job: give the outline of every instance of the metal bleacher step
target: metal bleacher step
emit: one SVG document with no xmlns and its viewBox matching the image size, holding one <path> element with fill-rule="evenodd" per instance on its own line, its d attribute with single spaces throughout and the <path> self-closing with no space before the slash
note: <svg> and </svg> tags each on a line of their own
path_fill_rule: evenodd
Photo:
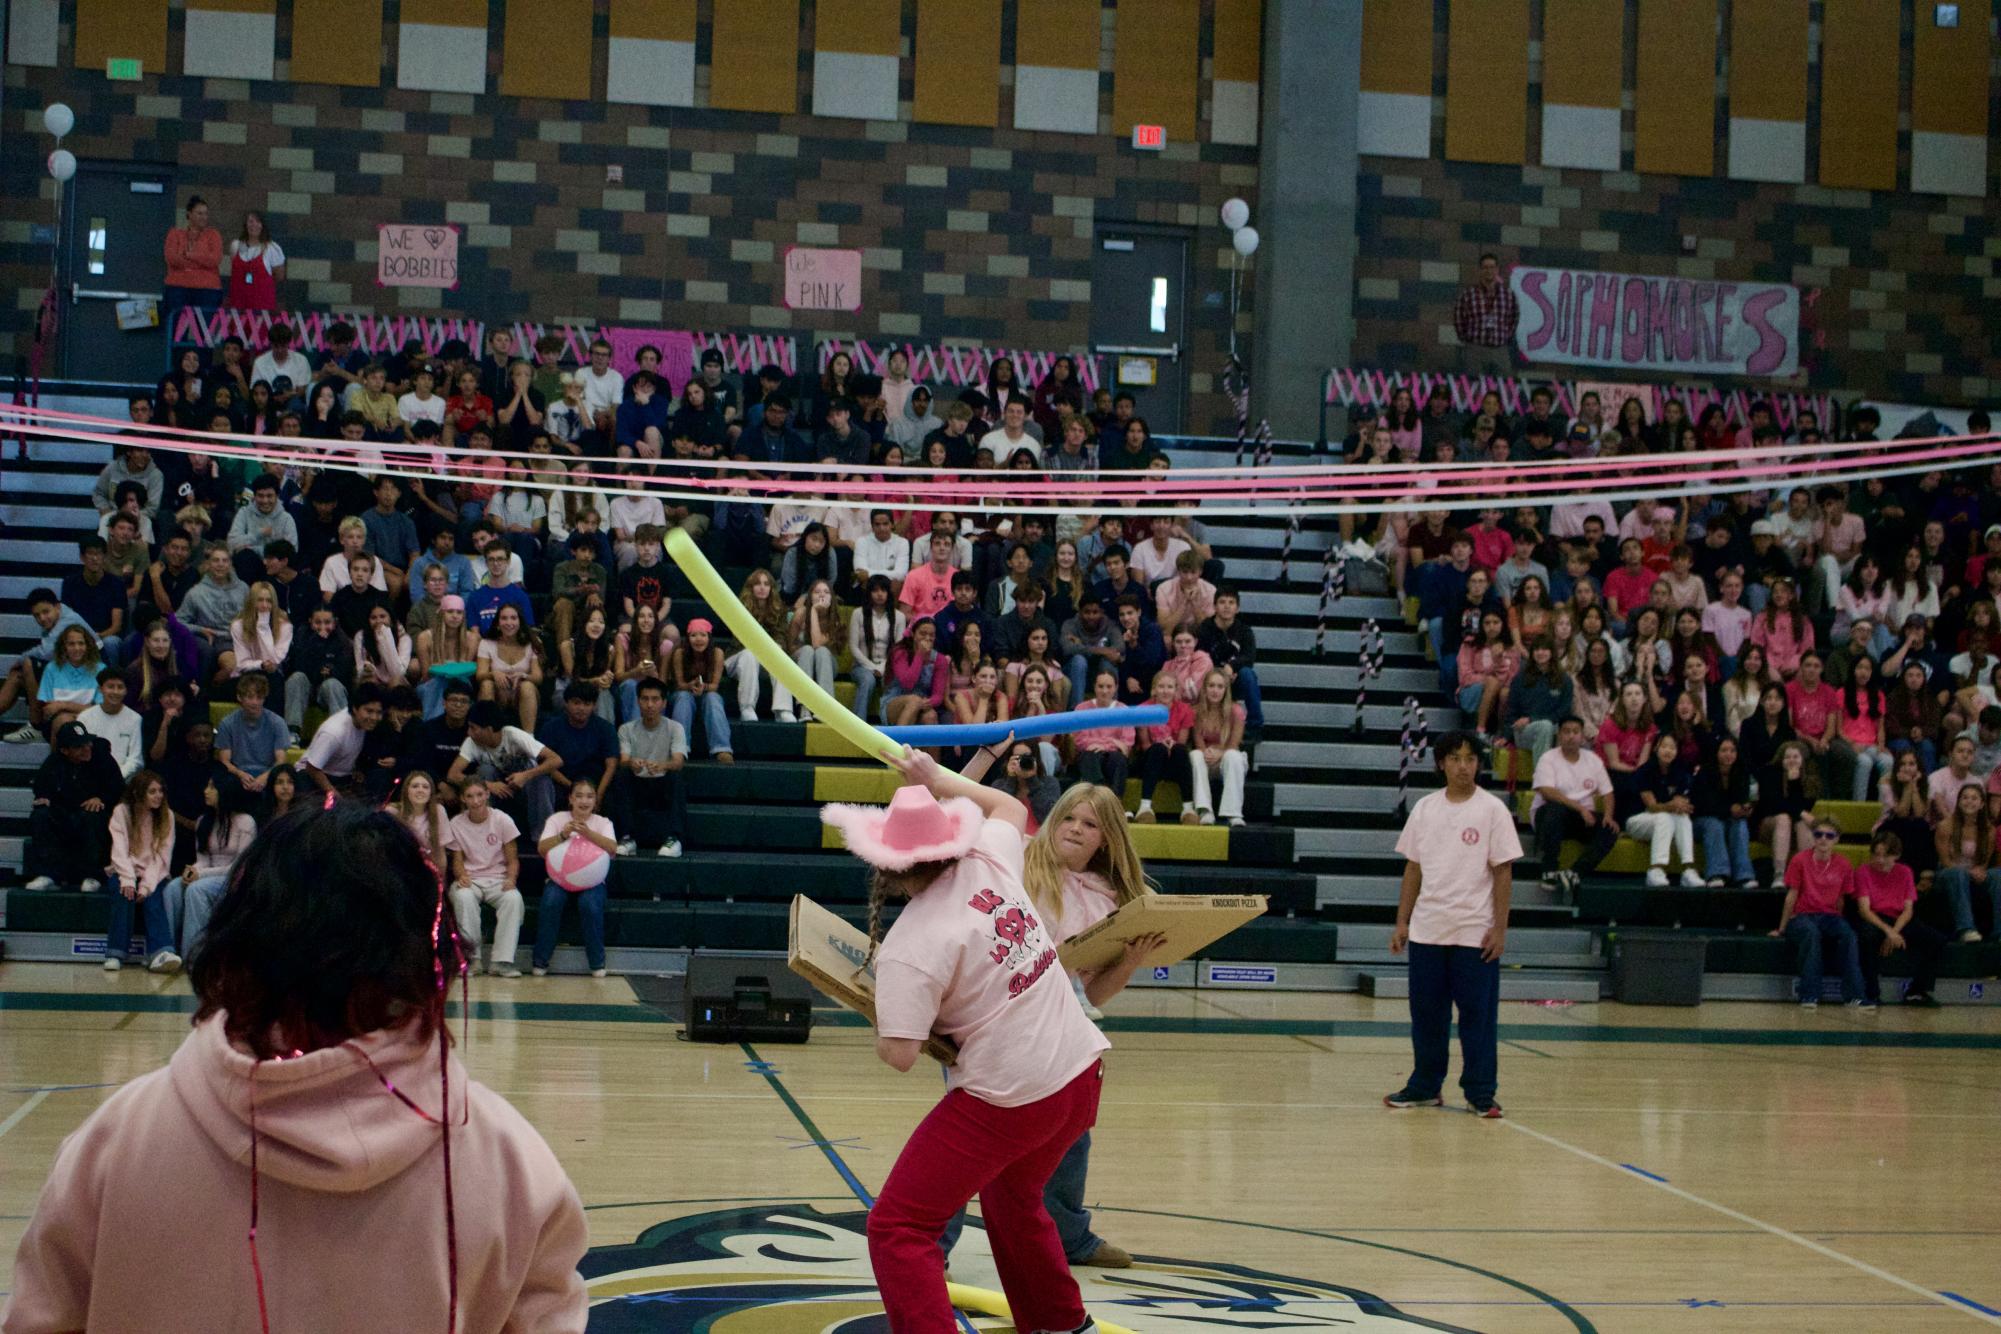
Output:
<svg viewBox="0 0 2001 1334">
<path fill-rule="evenodd" d="M 1600 979 L 1596 975 L 1565 970 L 1519 969 L 1503 966 L 1500 979 L 1500 999 L 1504 1001 L 1559 1001 L 1577 1003 L 1597 1003 L 1600 999 Z M 1356 977 L 1360 993 L 1378 999 L 1407 999 L 1410 993 L 1407 969 L 1363 969 Z"/>
</svg>

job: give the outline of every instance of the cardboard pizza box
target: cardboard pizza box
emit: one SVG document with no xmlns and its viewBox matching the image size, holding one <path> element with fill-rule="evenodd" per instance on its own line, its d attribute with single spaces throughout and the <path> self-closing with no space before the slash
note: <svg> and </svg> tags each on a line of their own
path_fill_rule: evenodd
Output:
<svg viewBox="0 0 2001 1334">
<path fill-rule="evenodd" d="M 875 1023 L 874 972 L 863 965 L 868 953 L 868 936 L 845 920 L 801 895 L 796 895 L 792 903 L 789 920 L 788 967 L 836 1002 Z M 949 1039 L 934 1034 L 923 1050 L 944 1066 L 956 1063 L 956 1049 Z"/>
<path fill-rule="evenodd" d="M 1267 895 L 1148 894 L 1131 901 L 1091 927 L 1061 943 L 1058 951 L 1062 962 L 1072 973 L 1098 970 L 1120 959 L 1127 941 L 1148 934 L 1162 934 L 1167 942 L 1148 957 L 1147 966 L 1162 967 L 1182 962 L 1244 924 L 1265 914 L 1268 906 Z"/>
</svg>

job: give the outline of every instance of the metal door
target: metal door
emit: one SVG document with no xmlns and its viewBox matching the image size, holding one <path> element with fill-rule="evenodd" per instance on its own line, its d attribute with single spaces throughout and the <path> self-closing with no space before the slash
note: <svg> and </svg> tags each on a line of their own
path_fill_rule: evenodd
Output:
<svg viewBox="0 0 2001 1334">
<path fill-rule="evenodd" d="M 117 303 L 148 300 L 158 309 L 164 297 L 162 241 L 177 218 L 170 170 L 110 163 L 82 163 L 71 182 L 64 203 L 60 282 L 64 379 L 109 384 L 151 384 L 167 371 L 167 332 L 162 324 L 121 330 Z"/>
<path fill-rule="evenodd" d="M 1134 393 L 1136 411 L 1156 434 L 1177 434 L 1182 428 L 1186 395 L 1185 329 L 1188 233 L 1170 230 L 1106 225 L 1098 230 L 1092 281 L 1092 341 L 1110 387 Z"/>
</svg>

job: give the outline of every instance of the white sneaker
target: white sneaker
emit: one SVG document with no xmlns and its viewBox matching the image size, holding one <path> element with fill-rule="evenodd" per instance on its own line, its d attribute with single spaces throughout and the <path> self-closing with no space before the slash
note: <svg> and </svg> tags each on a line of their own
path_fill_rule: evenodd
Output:
<svg viewBox="0 0 2001 1334">
<path fill-rule="evenodd" d="M 1669 886 L 1670 882 L 1666 870 L 1658 865 L 1650 869 L 1646 875 L 1646 883 L 1649 888 L 1664 888 Z"/>
<path fill-rule="evenodd" d="M 1214 812 L 1207 808 L 1201 808 L 1198 812 L 1198 823 L 1201 825 L 1214 825 L 1216 818 Z"/>
<path fill-rule="evenodd" d="M 546 977 L 548 974 L 548 968 L 538 966 L 532 968 L 532 973 L 534 977 Z"/>
<path fill-rule="evenodd" d="M 1819 1003 L 1817 999 L 1810 998 L 1799 1001 L 1799 1008 L 1806 1010 L 1817 1010 Z"/>
<path fill-rule="evenodd" d="M 616 855 L 623 856 L 634 855 L 637 851 L 637 845 L 635 840 L 628 838 L 619 841 L 615 849 Z"/>
<path fill-rule="evenodd" d="M 779 710 L 774 713 L 774 720 L 781 723 L 795 723 L 799 721 L 792 711 L 788 710 Z"/>
<path fill-rule="evenodd" d="M 1968 928 L 1960 933 L 1959 939 L 1960 943 L 1978 943 L 1982 940 L 1982 936 L 1976 929 Z"/>
<path fill-rule="evenodd" d="M 102 882 L 94 878 L 85 878 L 80 885 L 80 891 L 87 894 L 99 892 L 104 887 Z"/>
<path fill-rule="evenodd" d="M 148 962 L 147 967 L 149 972 L 171 974 L 179 971 L 182 965 L 182 958 L 170 949 L 157 952 Z"/>
<path fill-rule="evenodd" d="M 607 976 L 607 968 L 600 967 L 591 970 L 591 976 L 594 978 L 603 978 Z"/>
<path fill-rule="evenodd" d="M 666 858 L 679 858 L 682 854 L 682 845 L 678 839 L 670 838 L 658 848 L 658 856 Z"/>
<path fill-rule="evenodd" d="M 498 976 L 504 979 L 519 979 L 522 975 L 522 971 L 511 962 L 498 966 Z"/>
<path fill-rule="evenodd" d="M 1692 867 L 1684 868 L 1680 882 L 1682 887 L 1699 889 L 1708 887 L 1708 883 L 1699 871 Z"/>
<path fill-rule="evenodd" d="M 33 725 L 24 725 L 7 733 L 2 740 L 10 744 L 30 744 L 43 740 L 41 733 Z"/>
<path fill-rule="evenodd" d="M 758 714 L 754 708 L 741 709 L 740 721 L 747 723 L 754 723 L 759 721 Z"/>
<path fill-rule="evenodd" d="M 1782 893 L 1786 891 L 1787 887 L 1782 874 L 1774 877 L 1770 884 L 1769 888 L 1773 891 Z"/>
<path fill-rule="evenodd" d="M 1101 1009 L 1085 1000 L 1083 1007 L 1086 1017 L 1094 1022 L 1101 1021 L 1105 1016 Z"/>
<path fill-rule="evenodd" d="M 1228 825 L 1233 828 L 1237 828 L 1244 827 L 1246 823 L 1245 819 L 1241 816 L 1230 816 L 1227 821 Z"/>
<path fill-rule="evenodd" d="M 119 972 L 122 968 L 122 960 L 115 956 L 107 956 L 102 964 L 105 972 Z"/>
<path fill-rule="evenodd" d="M 45 892 L 55 888 L 55 883 L 51 877 L 45 875 L 36 877 L 24 884 L 24 890 L 32 892 Z"/>
<path fill-rule="evenodd" d="M 816 720 L 813 714 L 809 709 L 801 708 L 798 712 L 797 721 L 801 723 L 811 723 Z"/>
</svg>

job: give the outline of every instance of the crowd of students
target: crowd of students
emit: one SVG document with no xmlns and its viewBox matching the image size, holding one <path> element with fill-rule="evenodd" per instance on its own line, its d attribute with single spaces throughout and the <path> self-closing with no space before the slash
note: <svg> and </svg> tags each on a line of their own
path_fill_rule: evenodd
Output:
<svg viewBox="0 0 2001 1334">
<path fill-rule="evenodd" d="M 1349 551 L 1382 560 L 1416 603 L 1437 658 L 1440 687 L 1488 745 L 1527 754 L 1536 842 L 1545 885 L 1564 890 L 1595 870 L 1623 832 L 1647 846 L 1647 884 L 1665 888 L 1677 862 L 1684 887 L 1760 887 L 1800 894 L 1795 870 L 1826 851 L 1815 805 L 1823 799 L 1881 802 L 1874 856 L 1891 847 L 1931 925 L 1965 942 L 2001 928 L 2001 880 L 1993 836 L 2001 798 L 2001 469 L 1873 478 L 1864 483 L 1650 497 L 1616 505 L 1594 499 L 1504 510 L 1428 508 L 1383 516 L 1371 530 L 1343 520 Z M 1658 478 L 1677 452 L 1815 442 L 1824 437 L 1809 413 L 1782 430 L 1768 404 L 1754 403 L 1743 426 L 1713 405 L 1695 420 L 1671 400 L 1658 426 L 1630 399 L 1610 424 L 1587 393 L 1572 423 L 1540 388 L 1519 420 L 1508 417 L 1492 395 L 1477 414 L 1454 416 L 1441 388 L 1422 409 L 1401 394 L 1389 414 L 1360 422 L 1347 447 L 1355 462 L 1489 457 L 1497 462 L 1630 457 L 1632 478 Z M 1849 908 L 1882 950 L 1895 899 L 1879 896 L 1875 916 Z M 1840 439 L 1873 441 L 1881 418 L 1865 406 L 1851 414 Z M 1826 903 L 1808 891 L 1781 924 L 1797 936 Z M 1753 841 L 1771 848 L 1768 876 L 1752 864 Z M 1567 839 L 1581 845 L 1567 868 L 1560 859 Z M 1970 433 L 1990 425 L 1976 412 Z"/>
</svg>

